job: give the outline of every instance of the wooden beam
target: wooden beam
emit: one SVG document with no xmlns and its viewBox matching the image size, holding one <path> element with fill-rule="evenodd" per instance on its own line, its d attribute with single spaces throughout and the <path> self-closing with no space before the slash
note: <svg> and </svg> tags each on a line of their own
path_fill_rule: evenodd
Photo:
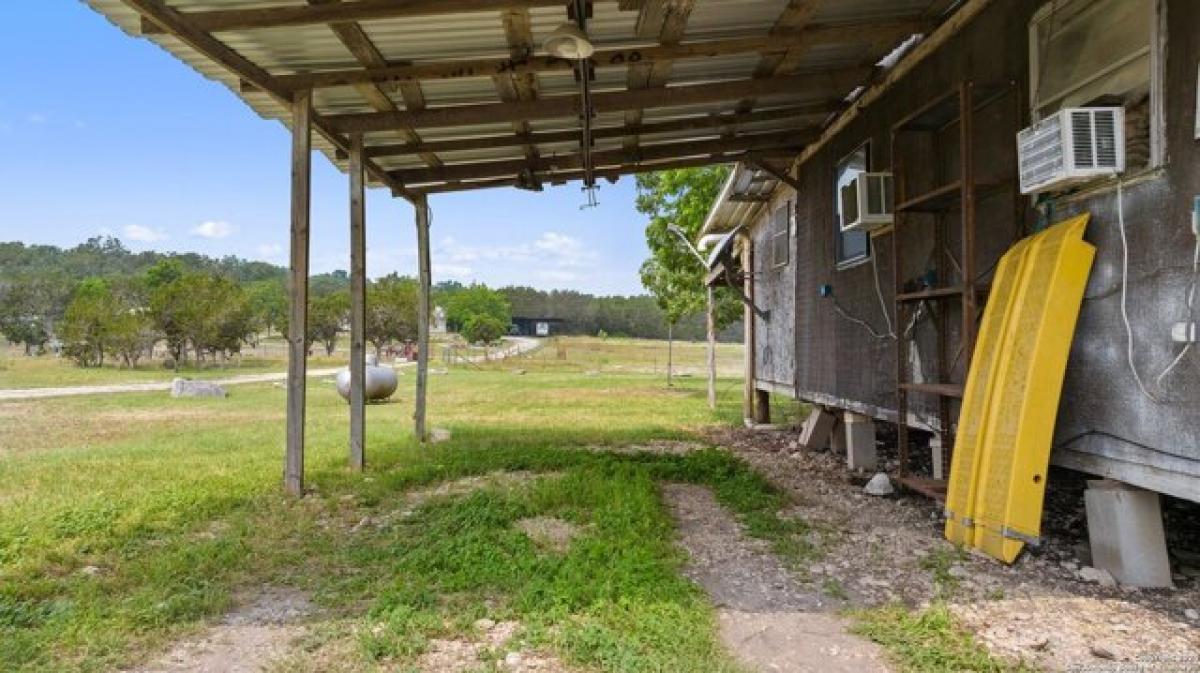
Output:
<svg viewBox="0 0 1200 673">
<path fill-rule="evenodd" d="M 707 400 L 710 410 L 716 411 L 717 406 L 716 379 L 717 369 L 716 365 L 717 333 L 716 329 L 714 288 L 710 285 L 706 287 L 706 331 L 707 349 L 706 353 L 707 371 Z"/>
<path fill-rule="evenodd" d="M 361 472 L 366 465 L 365 448 L 365 367 L 366 345 L 365 339 L 366 295 L 365 192 L 363 144 L 362 134 L 354 134 L 351 139 L 349 166 L 350 200 L 350 292 L 351 296 L 350 345 L 350 468 Z"/>
<path fill-rule="evenodd" d="M 789 0 L 783 11 L 770 31 L 772 35 L 783 32 L 803 31 L 822 0 Z M 789 49 L 763 53 L 755 70 L 754 76 L 760 78 L 773 77 L 778 73 L 786 60 L 794 64 L 806 50 L 806 45 L 795 45 Z M 755 106 L 754 98 L 747 98 L 739 103 L 738 111 L 749 111 Z"/>
<path fill-rule="evenodd" d="M 429 234 L 430 220 L 430 212 L 427 196 L 422 195 L 415 199 L 419 286 L 418 307 L 418 350 L 414 418 L 414 433 L 418 441 L 424 443 L 428 437 L 426 422 L 427 391 L 430 338 L 431 286 L 431 264 Z"/>
<path fill-rule="evenodd" d="M 595 170 L 596 177 L 615 183 L 621 176 L 675 169 L 699 167 L 720 164 L 733 164 L 744 159 L 748 155 L 744 151 L 731 153 L 654 161 L 628 163 Z M 448 193 L 515 186 L 515 178 L 501 176 L 469 181 L 455 181 L 420 187 L 413 190 L 418 193 L 425 194 Z M 585 173 L 581 170 L 572 170 L 541 174 L 534 172 L 535 177 L 545 180 L 555 185 L 583 179 Z M 781 148 L 782 156 L 794 156 L 795 149 Z"/>
<path fill-rule="evenodd" d="M 746 163 L 759 168 L 785 184 L 791 187 L 798 192 L 801 190 L 801 184 L 799 180 L 793 177 L 788 173 L 788 169 L 775 166 L 768 161 L 764 159 L 756 157 L 750 157 Z"/>
<path fill-rule="evenodd" d="M 357 0 L 333 5 L 291 6 L 190 12 L 184 15 L 197 28 L 206 32 L 213 32 L 366 21 L 476 12 L 491 12 L 515 8 L 563 7 L 563 0 Z M 142 32 L 148 34 L 160 33 L 156 25 L 143 23 Z"/>
<path fill-rule="evenodd" d="M 633 126 L 606 127 L 594 129 L 593 138 L 599 140 L 625 137 L 629 135 L 651 135 L 684 131 L 709 131 L 714 135 L 724 128 L 736 133 L 740 126 L 771 121 L 786 122 L 780 127 L 799 131 L 809 129 L 814 117 L 823 117 L 843 109 L 845 104 L 830 102 L 758 111 L 752 113 L 694 116 Z M 574 142 L 580 137 L 577 130 L 536 132 L 528 135 L 504 135 L 425 142 L 420 144 L 388 144 L 366 147 L 366 156 L 373 157 L 409 155 L 421 152 L 451 152 L 545 144 Z"/>
<path fill-rule="evenodd" d="M 641 162 L 760 150 L 777 150 L 784 147 L 797 152 L 815 133 L 789 132 L 750 135 L 729 139 L 664 143 L 640 147 L 636 153 L 623 149 L 593 152 L 593 164 L 598 168 Z M 393 179 L 407 185 L 515 176 L 526 169 L 538 174 L 549 173 L 552 179 L 555 172 L 583 169 L 582 155 L 578 153 L 567 155 L 542 158 L 535 162 L 523 160 L 507 160 L 451 165 L 435 169 L 404 169 L 391 172 Z"/>
<path fill-rule="evenodd" d="M 517 60 L 528 58 L 534 51 L 532 31 L 528 9 L 520 8 L 504 11 L 502 17 L 510 58 Z M 537 100 L 538 78 L 532 73 L 509 73 L 494 74 L 493 80 L 501 101 L 506 102 Z M 519 136 L 528 136 L 532 131 L 527 121 L 513 121 L 512 125 L 513 131 Z M 524 144 L 526 159 L 536 160 L 538 153 L 534 145 L 528 142 Z"/>
<path fill-rule="evenodd" d="M 681 43 L 686 30 L 686 25 L 694 6 L 694 0 L 644 0 L 636 27 L 638 38 L 655 38 L 661 45 L 672 46 Z M 660 88 L 666 85 L 671 73 L 673 62 L 668 59 L 658 59 L 654 61 L 630 64 L 627 74 L 627 88 L 631 90 Z M 643 112 L 640 108 L 625 112 L 625 123 L 629 126 L 642 124 Z M 639 143 L 637 135 L 625 138 L 625 148 L 635 149 Z"/>
<path fill-rule="evenodd" d="M 305 89 L 292 89 L 281 86 L 273 76 L 191 23 L 181 13 L 168 7 L 160 0 L 121 0 L 129 7 L 141 15 L 144 23 L 148 21 L 175 37 L 243 81 L 248 82 L 270 95 L 282 105 L 290 109 L 293 104 L 294 94 Z M 312 127 L 339 150 L 348 151 L 348 140 L 332 131 L 319 116 L 313 115 L 311 119 Z M 372 177 L 389 186 L 394 192 L 406 197 L 410 196 L 401 185 L 390 184 L 386 173 L 371 161 L 365 165 Z"/>
<path fill-rule="evenodd" d="M 359 24 L 352 22 L 330 24 L 330 28 L 360 64 L 369 68 L 382 68 L 390 65 Z M 388 94 L 380 85 L 373 83 L 356 83 L 355 88 L 373 108 L 380 112 L 397 112 L 399 109 Z M 419 82 L 405 82 L 398 85 L 407 109 L 423 109 L 426 103 Z M 398 129 L 398 132 L 410 142 L 420 142 L 420 137 L 412 129 Z M 436 155 L 424 152 L 421 156 L 427 165 L 438 166 L 442 163 Z M 338 5 L 341 0 L 308 0 L 312 6 Z"/>
<path fill-rule="evenodd" d="M 659 107 L 669 107 L 735 100 L 748 96 L 789 95 L 807 95 L 817 99 L 845 93 L 870 76 L 872 68 L 854 67 L 843 69 L 765 79 L 738 80 L 672 87 L 659 90 L 622 91 L 598 93 L 593 96 L 594 108 L 600 113 Z M 384 113 L 358 113 L 328 116 L 325 121 L 338 132 L 381 132 L 406 127 L 417 129 L 575 117 L 579 115 L 578 98 L 574 96 L 557 96 L 540 100 L 509 103 L 450 106 L 410 112 Z"/>
<path fill-rule="evenodd" d="M 756 356 L 755 339 L 754 268 L 753 240 L 747 231 L 740 234 L 741 254 L 741 264 L 743 271 L 743 294 L 748 299 L 743 308 L 744 334 L 744 367 L 743 416 L 745 422 L 752 422 L 755 417 L 755 360 Z"/>
<path fill-rule="evenodd" d="M 290 300 L 288 331 L 289 353 L 287 387 L 287 428 L 285 474 L 285 488 L 288 493 L 298 497 L 303 495 L 304 468 L 304 439 L 306 404 L 306 335 L 308 300 L 309 250 L 309 226 L 311 197 L 311 148 L 312 92 L 299 92 L 293 104 L 292 143 L 289 296 Z"/>
<path fill-rule="evenodd" d="M 590 62 L 597 68 L 625 67 L 631 64 L 786 50 L 801 43 L 811 46 L 840 43 L 862 44 L 893 41 L 928 28 L 930 23 L 919 20 L 890 21 L 811 26 L 802 31 L 783 31 L 766 36 L 697 41 L 665 46 L 625 46 L 597 49 Z M 545 55 L 529 55 L 515 59 L 511 54 L 504 58 L 482 58 L 416 63 L 397 63 L 382 67 L 342 69 L 274 76 L 274 80 L 280 88 L 291 90 L 347 86 L 364 83 L 395 84 L 412 81 L 466 78 L 571 71 L 574 62 Z"/>
</svg>

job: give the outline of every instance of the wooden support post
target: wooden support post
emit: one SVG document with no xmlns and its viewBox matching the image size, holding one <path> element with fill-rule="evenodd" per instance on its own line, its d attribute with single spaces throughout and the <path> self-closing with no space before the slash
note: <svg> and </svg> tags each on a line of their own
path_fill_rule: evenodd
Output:
<svg viewBox="0 0 1200 673">
<path fill-rule="evenodd" d="M 429 351 L 431 277 L 429 241 L 430 214 L 427 196 L 420 196 L 413 201 L 416 212 L 416 223 L 418 248 L 419 285 L 418 318 L 418 352 L 414 422 L 414 432 L 419 442 L 425 442 L 428 435 L 426 427 L 426 409 Z"/>
<path fill-rule="evenodd" d="M 755 317 L 753 306 L 754 298 L 753 263 L 753 242 L 749 235 L 742 234 L 741 264 L 743 271 L 744 294 L 749 300 L 744 306 L 743 314 L 744 326 L 744 373 L 743 416 L 745 421 L 752 422 L 754 418 L 755 392 Z"/>
<path fill-rule="evenodd" d="M 706 325 L 707 347 L 707 399 L 710 409 L 716 410 L 716 339 L 715 316 L 715 303 L 714 290 L 711 286 L 706 288 Z"/>
<path fill-rule="evenodd" d="M 361 472 L 365 467 L 365 357 L 366 276 L 365 261 L 365 190 L 362 134 L 354 134 L 351 139 L 349 163 L 350 191 L 350 279 L 351 289 L 350 380 L 350 468 Z"/>
<path fill-rule="evenodd" d="M 312 91 L 300 91 L 295 94 L 293 104 L 293 121 L 289 293 L 290 301 L 288 332 L 289 352 L 287 390 L 287 437 L 285 467 L 285 489 L 290 495 L 303 496 L 304 451 L 304 433 L 306 402 L 306 335 L 308 300 L 310 197 L 311 185 L 311 149 Z"/>
</svg>

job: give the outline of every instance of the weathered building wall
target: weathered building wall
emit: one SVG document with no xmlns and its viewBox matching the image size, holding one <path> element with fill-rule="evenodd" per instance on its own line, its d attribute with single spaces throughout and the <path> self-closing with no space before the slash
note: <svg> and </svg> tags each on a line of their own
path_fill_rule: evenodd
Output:
<svg viewBox="0 0 1200 673">
<path fill-rule="evenodd" d="M 761 277 L 759 293 L 794 313 L 795 377 L 800 398 L 856 409 L 887 420 L 895 417 L 895 349 L 874 283 L 877 272 L 886 310 L 893 312 L 892 237 L 903 236 L 903 276 L 912 278 L 927 267 L 932 251 L 931 223 L 922 223 L 873 240 L 872 261 L 840 270 L 835 265 L 834 208 L 834 165 L 865 141 L 871 142 L 871 170 L 890 170 L 890 126 L 903 116 L 968 77 L 981 84 L 1016 79 L 1021 97 L 1019 125 L 1028 125 L 1028 24 L 1042 0 L 999 0 L 860 115 L 797 171 L 802 187 L 796 201 L 798 228 L 793 262 L 795 305 L 779 297 L 789 282 L 769 275 Z M 1200 351 L 1189 354 L 1164 383 L 1161 404 L 1141 394 L 1126 363 L 1126 337 L 1120 310 L 1122 248 L 1115 205 L 1117 188 L 1112 183 L 1055 204 L 1055 220 L 1085 209 L 1094 213 L 1086 238 L 1099 248 L 1068 367 L 1056 438 L 1055 461 L 1194 499 L 1200 499 Z M 1164 90 L 1168 136 L 1166 165 L 1154 173 L 1126 177 L 1124 212 L 1129 243 L 1129 315 L 1136 338 L 1135 361 L 1148 387 L 1179 351 L 1169 335 L 1171 323 L 1185 318 L 1184 297 L 1190 277 L 1194 239 L 1189 227 L 1192 196 L 1200 193 L 1197 144 L 1193 138 L 1200 25 L 1200 4 L 1190 0 L 1163 0 L 1166 10 Z M 1008 191 L 979 204 L 977 270 L 988 272 L 1005 248 L 1035 225 L 1030 202 Z M 980 172 L 1015 178 L 1014 106 L 999 103 L 980 112 L 976 119 Z M 954 140 L 947 136 L 948 148 L 938 156 L 923 156 L 930 186 L 957 178 Z M 920 354 L 927 370 L 933 361 L 933 325 L 925 318 L 914 327 Z M 914 425 L 935 416 L 936 399 L 913 395 Z M 837 312 L 834 302 L 848 315 L 868 323 L 881 338 Z M 767 327 L 774 359 L 778 324 Z M 818 296 L 821 285 L 833 286 L 833 299 Z M 958 311 L 950 310 L 949 325 L 958 325 Z M 946 243 L 956 254 L 960 243 L 953 237 Z M 963 380 L 961 358 L 954 377 Z M 758 226 L 756 238 L 769 228 Z"/>
<path fill-rule="evenodd" d="M 786 264 L 775 264 L 772 254 L 772 219 L 779 208 L 788 209 L 794 201 L 794 192 L 787 187 L 780 187 L 771 202 L 764 207 L 752 231 L 755 254 L 754 258 L 756 290 L 756 304 L 771 311 L 766 317 L 755 317 L 755 377 L 760 386 L 775 392 L 795 394 L 796 361 L 795 336 L 796 275 L 795 270 L 796 260 L 793 228 L 789 226 L 789 245 L 791 253 Z"/>
</svg>

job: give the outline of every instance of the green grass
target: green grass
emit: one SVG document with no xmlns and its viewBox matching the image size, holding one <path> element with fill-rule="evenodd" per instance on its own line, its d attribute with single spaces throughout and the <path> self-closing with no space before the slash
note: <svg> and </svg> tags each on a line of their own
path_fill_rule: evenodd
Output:
<svg viewBox="0 0 1200 673">
<path fill-rule="evenodd" d="M 683 457 L 608 454 L 596 449 L 688 437 L 704 427 L 740 421 L 740 385 L 723 379 L 720 410 L 708 411 L 701 379 L 684 379 L 670 390 L 655 376 L 623 373 L 592 376 L 549 368 L 519 376 L 500 368 L 457 368 L 431 378 L 431 423 L 453 431 L 450 443 L 419 447 L 410 436 L 412 376 L 402 375 L 398 402 L 368 407 L 368 472 L 361 476 L 346 469 L 347 408 L 326 381 L 309 382 L 307 477 L 312 493 L 299 502 L 280 495 L 285 391 L 273 385 L 239 385 L 227 400 L 174 400 L 159 392 L 0 403 L 0 644 L 0 670 L 109 670 L 138 663 L 231 608 L 238 594 L 268 585 L 311 591 L 329 623 L 317 629 L 330 643 L 350 648 L 337 667 L 368 670 L 409 661 L 433 636 L 462 633 L 477 616 L 520 619 L 528 639 L 585 668 L 616 671 L 721 671 L 731 666 L 714 642 L 712 608 L 678 573 L 681 558 L 655 485 L 664 480 L 707 484 L 746 523 L 750 533 L 772 541 L 785 555 L 803 549 L 804 522 L 778 518 L 788 499 L 730 454 L 709 449 Z M 384 519 L 405 505 L 405 492 L 421 485 L 497 470 L 526 470 L 549 475 L 524 489 L 483 491 L 455 500 L 432 501 L 404 522 L 352 530 L 365 517 Z M 510 524 L 532 515 L 560 516 L 585 531 L 561 557 L 540 551 Z"/>
<path fill-rule="evenodd" d="M 916 673 L 965 672 L 1001 673 L 1033 671 L 1024 664 L 1012 664 L 993 657 L 965 631 L 957 625 L 948 608 L 943 603 L 935 603 L 929 607 L 915 612 L 898 605 L 851 612 L 855 623 L 853 631 L 878 643 L 887 650 L 900 671 Z"/>
</svg>

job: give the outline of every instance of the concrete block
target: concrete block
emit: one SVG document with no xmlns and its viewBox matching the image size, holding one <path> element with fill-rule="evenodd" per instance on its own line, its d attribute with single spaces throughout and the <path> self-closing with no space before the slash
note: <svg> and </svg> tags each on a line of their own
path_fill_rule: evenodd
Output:
<svg viewBox="0 0 1200 673">
<path fill-rule="evenodd" d="M 846 439 L 845 424 L 838 418 L 830 435 L 829 443 L 831 452 L 836 455 L 844 455 L 846 452 Z"/>
<path fill-rule="evenodd" d="M 1159 494 L 1112 480 L 1095 480 L 1088 482 L 1085 499 L 1089 538 L 1093 566 L 1107 571 L 1122 585 L 1138 587 L 1171 587 L 1172 580 L 1164 531 Z"/>
<path fill-rule="evenodd" d="M 835 415 L 819 406 L 814 406 L 802 428 L 800 438 L 800 446 L 805 449 L 812 450 L 824 448 L 827 444 L 836 419 Z"/>
<path fill-rule="evenodd" d="M 850 469 L 873 471 L 877 466 L 877 457 L 875 428 L 873 420 L 869 417 L 851 412 L 845 412 L 843 416 L 843 422 L 845 433 L 847 464 Z"/>
<path fill-rule="evenodd" d="M 933 479 L 940 480 L 946 479 L 945 472 L 945 448 L 943 436 L 939 434 L 935 434 L 930 440 L 929 446 L 931 453 L 932 475 Z"/>
</svg>

